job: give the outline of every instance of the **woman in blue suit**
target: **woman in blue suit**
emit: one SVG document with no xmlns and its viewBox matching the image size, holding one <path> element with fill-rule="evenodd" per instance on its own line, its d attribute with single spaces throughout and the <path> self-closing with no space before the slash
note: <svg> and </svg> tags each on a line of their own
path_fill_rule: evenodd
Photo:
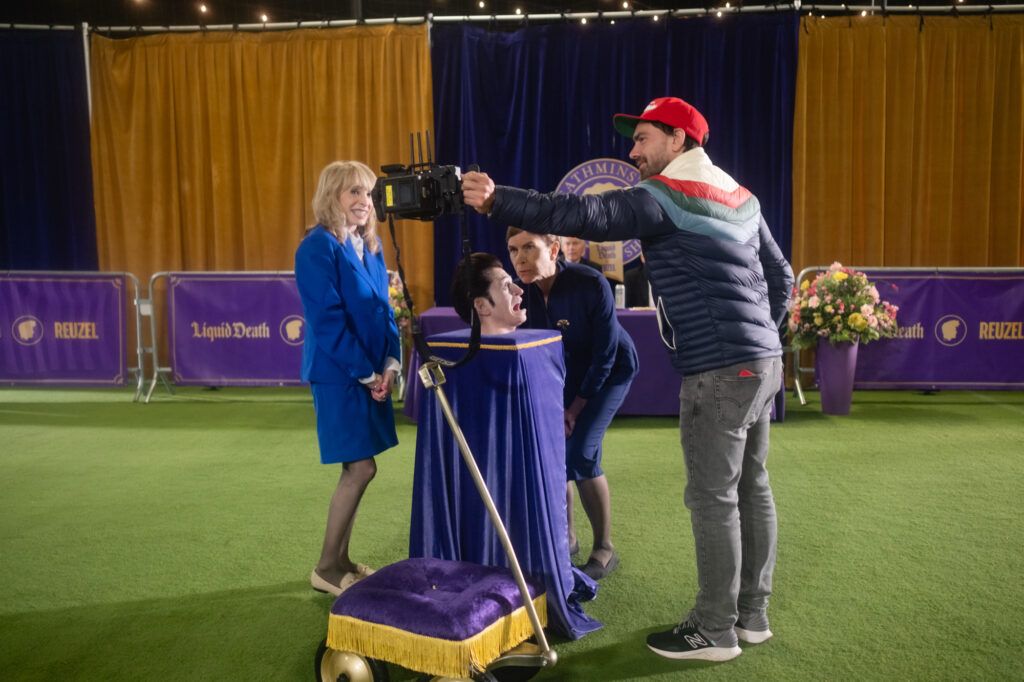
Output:
<svg viewBox="0 0 1024 682">
<path fill-rule="evenodd" d="M 562 334 L 566 371 L 564 391 L 564 419 L 566 439 L 567 510 L 570 553 L 575 554 L 579 547 L 574 530 L 572 484 L 574 480 L 593 531 L 592 551 L 582 570 L 593 579 L 601 579 L 617 567 L 619 559 L 611 540 L 611 509 L 609 488 L 601 466 L 603 436 L 624 399 L 638 370 L 638 360 L 633 342 L 617 320 L 610 286 L 602 274 L 592 268 L 559 260 L 559 241 L 550 235 L 539 235 L 509 227 L 506 238 L 509 256 L 524 289 L 523 300 L 527 317 L 525 328 L 559 329 Z"/>
<path fill-rule="evenodd" d="M 353 161 L 330 163 L 321 173 L 312 208 L 319 223 L 308 230 L 295 255 L 295 273 L 307 326 L 303 348 L 302 379 L 309 382 L 313 397 L 321 462 L 325 464 L 342 463 L 341 475 L 330 502 L 322 553 L 310 577 L 312 588 L 337 596 L 350 585 L 373 571 L 365 565 L 354 563 L 349 556 L 349 542 L 356 512 L 363 493 L 376 472 L 375 455 L 398 444 L 389 392 L 400 368 L 399 335 L 388 297 L 388 278 L 370 195 L 376 177 L 366 165 Z"/>
</svg>

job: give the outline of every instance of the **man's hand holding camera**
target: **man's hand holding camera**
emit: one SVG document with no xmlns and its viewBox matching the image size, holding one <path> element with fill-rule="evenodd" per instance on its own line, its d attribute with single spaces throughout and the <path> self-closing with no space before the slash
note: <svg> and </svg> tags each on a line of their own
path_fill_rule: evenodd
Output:
<svg viewBox="0 0 1024 682">
<path fill-rule="evenodd" d="M 462 189 L 463 203 L 473 208 L 478 212 L 485 215 L 489 213 L 493 204 L 495 188 L 495 184 L 487 174 L 479 171 L 470 171 L 462 175 Z"/>
</svg>

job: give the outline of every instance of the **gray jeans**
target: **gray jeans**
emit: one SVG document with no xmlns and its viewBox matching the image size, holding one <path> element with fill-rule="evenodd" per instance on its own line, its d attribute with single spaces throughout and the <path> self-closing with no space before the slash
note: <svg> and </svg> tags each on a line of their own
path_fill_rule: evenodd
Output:
<svg viewBox="0 0 1024 682">
<path fill-rule="evenodd" d="M 695 542 L 699 589 L 690 619 L 719 646 L 733 646 L 738 642 L 733 627 L 738 617 L 748 629 L 759 630 L 769 627 L 766 614 L 776 556 L 777 526 L 775 506 L 765 466 L 768 451 L 771 404 L 780 386 L 782 371 L 781 357 L 737 364 L 684 378 L 680 394 L 680 432 L 687 474 L 684 502 L 690 510 Z"/>
</svg>

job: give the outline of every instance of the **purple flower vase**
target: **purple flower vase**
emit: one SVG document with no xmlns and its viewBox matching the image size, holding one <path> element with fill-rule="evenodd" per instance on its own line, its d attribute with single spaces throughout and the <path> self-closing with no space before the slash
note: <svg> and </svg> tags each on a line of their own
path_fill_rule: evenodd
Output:
<svg viewBox="0 0 1024 682">
<path fill-rule="evenodd" d="M 834 415 L 848 415 L 850 411 L 856 366 L 858 347 L 857 342 L 843 342 L 833 344 L 824 339 L 819 339 L 817 347 L 815 365 L 817 381 L 820 389 L 822 413 Z"/>
</svg>

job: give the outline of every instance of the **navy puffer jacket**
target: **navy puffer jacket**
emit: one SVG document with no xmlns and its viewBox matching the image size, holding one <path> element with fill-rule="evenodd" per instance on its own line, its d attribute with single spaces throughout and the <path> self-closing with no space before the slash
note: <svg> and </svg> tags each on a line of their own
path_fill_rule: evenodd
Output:
<svg viewBox="0 0 1024 682">
<path fill-rule="evenodd" d="M 498 186 L 490 215 L 499 221 L 535 232 L 579 237 L 597 242 L 641 239 L 658 311 L 659 323 L 675 369 L 686 376 L 751 360 L 781 356 L 779 330 L 793 282 L 793 271 L 769 233 L 756 198 L 711 163 L 703 149 L 698 148 L 678 156 L 664 171 L 631 189 L 609 191 L 599 195 L 541 194 L 534 191 Z"/>
</svg>

